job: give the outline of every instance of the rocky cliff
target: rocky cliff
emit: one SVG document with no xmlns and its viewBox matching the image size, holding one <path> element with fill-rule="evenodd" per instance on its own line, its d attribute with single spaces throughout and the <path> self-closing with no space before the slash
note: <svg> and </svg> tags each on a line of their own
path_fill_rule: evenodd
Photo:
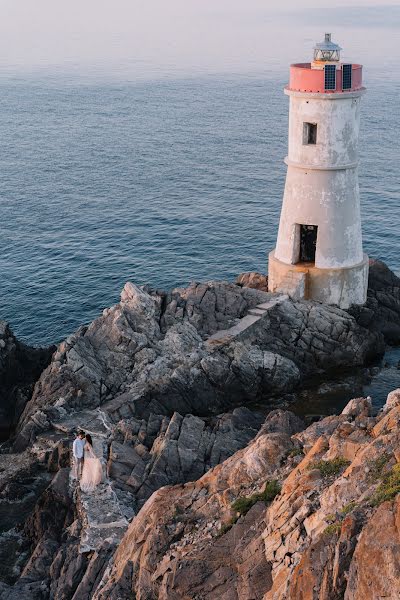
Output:
<svg viewBox="0 0 400 600">
<path fill-rule="evenodd" d="M 399 278 L 381 261 L 371 259 L 367 302 L 363 307 L 353 306 L 349 312 L 354 315 L 358 323 L 362 326 L 382 333 L 388 343 L 395 344 L 400 344 L 400 293 Z"/>
<path fill-rule="evenodd" d="M 87 327 L 82 328 L 60 345 L 50 364 L 38 382 L 21 418 L 14 449 L 21 450 L 33 442 L 38 432 L 46 430 L 55 421 L 74 411 L 102 407 L 116 423 L 121 418 L 135 417 L 148 419 L 150 414 L 194 413 L 199 415 L 222 410 L 228 406 L 292 390 L 310 376 L 363 365 L 384 352 L 384 338 L 381 331 L 364 327 L 349 313 L 334 307 L 311 302 L 297 302 L 288 298 L 227 283 L 211 282 L 207 284 L 193 284 L 189 288 L 166 294 L 140 288 L 130 283 L 125 286 L 119 304 L 104 311 L 103 315 Z"/>
<path fill-rule="evenodd" d="M 299 432 L 301 425 L 291 413 L 280 411 L 271 412 L 254 441 L 195 482 L 157 490 L 131 523 L 102 579 L 93 592 L 93 597 L 99 600 L 123 598 L 196 599 L 316 599 L 320 600 L 398 598 L 400 594 L 400 495 L 400 452 L 399 439 L 400 393 L 397 389 L 377 419 L 370 416 L 370 401 L 365 399 L 352 400 L 341 415 L 327 418 Z"/>
<path fill-rule="evenodd" d="M 52 352 L 56 348 L 42 349 L 32 348 L 18 341 L 4 321 L 0 321 L 0 441 L 7 438 L 16 426 L 26 404 L 32 393 L 34 385 L 44 368 L 49 364 Z"/>
<path fill-rule="evenodd" d="M 61 344 L 20 409 L 24 408 L 14 437 L 0 458 L 0 504 L 7 517 L 0 546 L 0 597 L 64 600 L 139 598 L 197 599 L 222 597 L 227 599 L 360 598 L 369 585 L 378 599 L 400 591 L 396 571 L 397 528 L 398 393 L 392 393 L 384 410 L 373 417 L 370 399 L 353 400 L 341 415 L 328 417 L 309 425 L 288 411 L 272 410 L 281 395 L 306 386 L 313 377 L 326 378 L 365 366 L 382 355 L 388 342 L 396 342 L 400 313 L 400 281 L 380 262 L 371 265 L 368 305 L 347 311 L 311 302 L 300 302 L 266 292 L 265 276 L 241 276 L 239 285 L 223 282 L 197 283 L 168 293 L 128 283 L 124 288 L 120 302 Z M 82 494 L 70 476 L 70 444 L 77 427 L 91 433 L 104 468 L 104 480 L 94 494 Z M 376 580 L 372 583 L 365 561 L 366 548 L 372 545 L 378 556 L 381 543 L 378 533 L 380 519 L 390 534 L 381 557 L 376 557 Z"/>
</svg>

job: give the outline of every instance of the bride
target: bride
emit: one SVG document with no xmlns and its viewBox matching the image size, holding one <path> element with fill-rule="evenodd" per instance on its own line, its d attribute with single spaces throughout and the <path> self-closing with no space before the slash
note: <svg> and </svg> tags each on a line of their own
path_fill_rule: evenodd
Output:
<svg viewBox="0 0 400 600">
<path fill-rule="evenodd" d="M 102 466 L 100 461 L 96 456 L 93 450 L 93 443 L 90 434 L 86 434 L 85 438 L 84 453 L 84 458 L 82 474 L 80 482 L 80 487 L 83 492 L 92 492 L 102 480 Z"/>
</svg>

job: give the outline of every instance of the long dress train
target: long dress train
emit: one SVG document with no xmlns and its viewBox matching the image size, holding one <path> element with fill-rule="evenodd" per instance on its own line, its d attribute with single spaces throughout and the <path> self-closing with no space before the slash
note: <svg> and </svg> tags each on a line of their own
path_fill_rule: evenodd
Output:
<svg viewBox="0 0 400 600">
<path fill-rule="evenodd" d="M 83 492 L 92 492 L 102 480 L 103 474 L 101 462 L 96 456 L 91 445 L 87 442 L 84 447 L 84 458 L 83 469 L 80 483 L 80 487 Z"/>
</svg>

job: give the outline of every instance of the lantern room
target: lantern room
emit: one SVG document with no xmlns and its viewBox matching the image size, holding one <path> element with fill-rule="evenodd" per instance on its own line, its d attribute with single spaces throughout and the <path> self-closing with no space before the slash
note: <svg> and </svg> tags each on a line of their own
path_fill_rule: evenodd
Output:
<svg viewBox="0 0 400 600">
<path fill-rule="evenodd" d="M 331 62 L 340 62 L 340 55 L 341 47 L 338 45 L 332 42 L 330 33 L 326 33 L 324 41 L 316 44 L 314 48 L 314 55 L 313 68 L 323 68 L 326 63 Z"/>
<path fill-rule="evenodd" d="M 340 56 L 341 46 L 331 41 L 331 34 L 327 33 L 324 41 L 316 44 L 314 48 L 313 62 L 309 63 L 295 63 L 290 66 L 290 72 L 289 83 L 286 89 L 289 91 L 326 94 L 331 93 L 350 92 L 363 89 L 362 78 L 362 64 L 344 63 L 340 61 Z"/>
</svg>

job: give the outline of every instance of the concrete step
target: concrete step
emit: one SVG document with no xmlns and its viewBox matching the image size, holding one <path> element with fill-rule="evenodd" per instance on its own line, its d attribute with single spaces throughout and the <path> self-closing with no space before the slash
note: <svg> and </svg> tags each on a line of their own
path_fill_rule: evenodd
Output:
<svg viewBox="0 0 400 600">
<path fill-rule="evenodd" d="M 221 330 L 210 336 L 206 343 L 206 344 L 211 346 L 215 345 L 219 343 L 227 343 L 258 321 L 261 317 L 260 315 L 256 315 L 248 314 L 232 327 L 226 330 Z"/>
<path fill-rule="evenodd" d="M 250 315 L 259 316 L 263 316 L 267 310 L 258 308 L 253 308 L 248 311 L 249 316 Z"/>
<path fill-rule="evenodd" d="M 264 303 L 260 304 L 249 310 L 247 315 L 241 319 L 232 327 L 228 329 L 219 331 L 214 334 L 206 341 L 206 345 L 213 347 L 228 343 L 248 329 L 250 327 L 256 323 L 262 318 L 275 306 L 285 301 L 290 297 L 286 294 L 275 295 L 271 294 L 271 299 Z"/>
<path fill-rule="evenodd" d="M 290 297 L 285 294 L 280 294 L 280 295 L 264 303 L 257 305 L 256 307 L 249 310 L 248 314 L 259 316 L 263 316 L 267 312 L 275 306 L 288 299 Z"/>
</svg>

